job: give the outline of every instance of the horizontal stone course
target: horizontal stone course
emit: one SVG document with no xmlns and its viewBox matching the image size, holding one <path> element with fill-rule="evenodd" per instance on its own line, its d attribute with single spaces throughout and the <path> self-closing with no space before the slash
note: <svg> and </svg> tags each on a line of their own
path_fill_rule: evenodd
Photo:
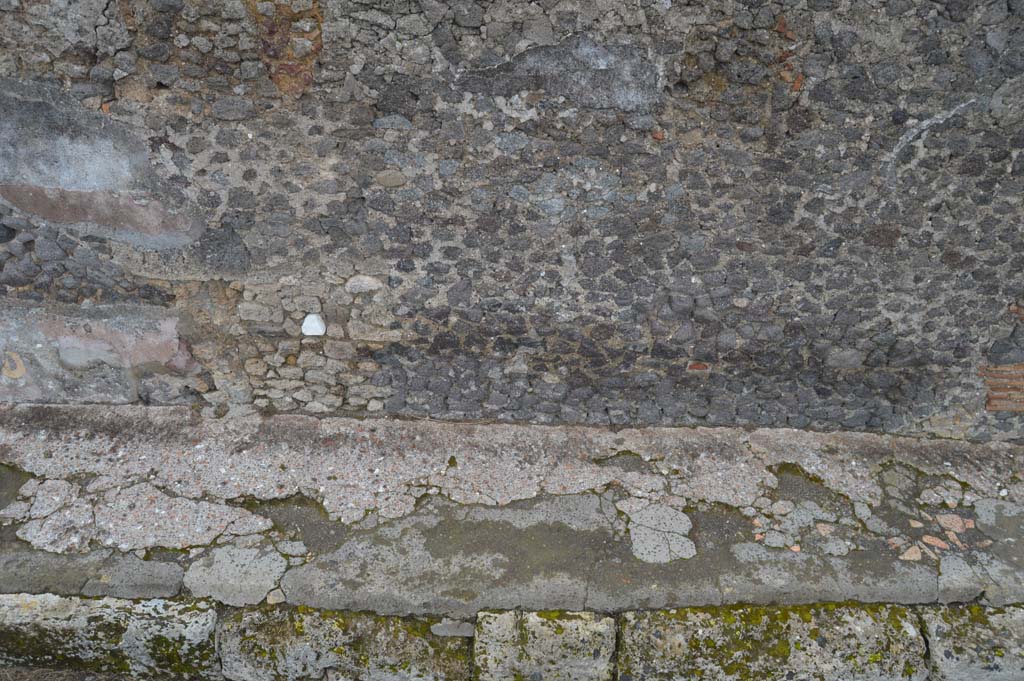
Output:
<svg viewBox="0 0 1024 681">
<path fill-rule="evenodd" d="M 220 665 L 215 647 L 214 629 L 218 614 L 208 604 L 201 602 L 182 603 L 158 599 L 142 601 L 106 598 L 93 600 L 44 594 L 40 595 L 14 594 L 0 596 L 0 665 L 20 665 L 69 668 L 100 672 L 119 672 L 142 678 L 155 675 L 194 679 L 220 679 Z"/>
<path fill-rule="evenodd" d="M 344 611 L 471 618 L 483 610 L 623 611 L 697 606 L 858 601 L 909 605 L 974 601 L 993 607 L 1024 601 L 1024 484 L 1024 447 L 1007 443 L 971 443 L 851 433 L 827 434 L 775 429 L 623 429 L 365 420 L 292 416 L 198 419 L 187 407 L 22 406 L 0 408 L 0 591 L 128 598 L 192 596 L 236 607 L 271 602 Z M 306 548 L 281 550 L 296 541 Z"/>
<path fill-rule="evenodd" d="M 491 611 L 478 613 L 474 637 L 435 618 L 405 618 L 301 608 L 263 606 L 217 612 L 202 601 L 100 599 L 16 594 L 0 596 L 0 678 L 6 678 L 4 669 L 42 667 L 121 675 L 125 678 L 228 679 L 234 681 L 348 679 L 371 681 L 532 679 L 626 681 L 669 679 L 815 679 L 851 681 L 1008 681 L 1024 678 L 1024 607 L 988 608 L 973 604 L 907 607 L 883 604 L 829 603 L 804 606 L 741 606 L 624 612 L 617 615 L 556 611 Z M 31 678 L 13 670 L 11 679 Z"/>
<path fill-rule="evenodd" d="M 587 612 L 511 612 L 478 614 L 474 657 L 478 681 L 496 681 L 513 678 L 577 681 L 610 681 L 613 677 L 613 661 L 616 637 L 614 619 Z"/>
<path fill-rule="evenodd" d="M 721 679 L 778 679 L 811 678 L 826 681 L 894 681 L 898 680 L 923 681 L 928 678 L 926 644 L 912 611 L 900 606 L 828 605 L 785 608 L 757 607 L 736 607 L 628 613 L 623 617 L 618 668 L 619 681 L 647 681 L 706 678 Z"/>
<path fill-rule="evenodd" d="M 468 639 L 461 637 L 441 637 L 430 632 L 434 620 L 385 617 L 364 614 L 282 608 L 271 610 L 252 610 L 235 612 L 223 619 L 218 630 L 218 643 L 225 678 L 235 681 L 264 681 L 318 679 L 329 669 L 343 674 L 338 678 L 393 679 L 418 679 L 440 681 L 470 681 L 471 669 Z"/>
</svg>

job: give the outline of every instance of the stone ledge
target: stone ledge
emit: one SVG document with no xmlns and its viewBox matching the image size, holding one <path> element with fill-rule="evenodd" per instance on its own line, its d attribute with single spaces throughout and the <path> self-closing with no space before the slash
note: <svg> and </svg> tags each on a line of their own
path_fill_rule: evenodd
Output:
<svg viewBox="0 0 1024 681">
<path fill-rule="evenodd" d="M 207 598 L 233 608 L 267 603 L 393 615 L 473 617 L 481 610 L 626 611 L 748 603 L 761 605 L 848 601 L 910 605 L 969 602 L 995 607 L 1024 601 L 1024 448 L 1004 443 L 983 444 L 850 433 L 692 428 L 610 429 L 277 416 L 208 420 L 193 418 L 185 408 L 0 406 L 0 592 L 129 598 Z"/>
<path fill-rule="evenodd" d="M 688 678 L 765 679 L 813 678 L 828 681 L 955 681 L 1004 681 L 1024 676 L 1024 607 L 988 608 L 975 604 L 909 607 L 881 604 L 836 603 L 795 606 L 738 606 L 626 612 L 615 615 L 558 611 L 477 613 L 475 631 L 458 623 L 431 617 L 406 618 L 290 607 L 267 607 L 215 610 L 203 601 L 96 599 L 18 594 L 0 596 L 0 679 L 30 679 L 30 668 L 43 667 L 128 677 L 245 681 L 326 679 L 476 681 L 515 679 L 629 681 Z"/>
</svg>

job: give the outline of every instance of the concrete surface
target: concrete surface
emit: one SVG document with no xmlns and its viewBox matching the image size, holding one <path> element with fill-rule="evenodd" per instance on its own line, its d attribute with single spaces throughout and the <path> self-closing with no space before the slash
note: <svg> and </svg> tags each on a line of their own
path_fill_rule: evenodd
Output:
<svg viewBox="0 0 1024 681">
<path fill-rule="evenodd" d="M 258 416 L 209 421 L 183 408 L 25 406 L 0 409 L 0 453 L 7 505 L 0 510 L 0 560 L 8 569 L 3 591 L 146 597 L 190 593 L 240 607 L 270 598 L 313 608 L 466 618 L 488 609 L 623 610 L 749 603 L 871 602 L 913 604 L 980 601 L 995 606 L 1023 601 L 1021 537 L 1024 449 L 1007 443 L 972 443 L 861 434 L 819 434 L 788 430 L 586 428 Z"/>
</svg>

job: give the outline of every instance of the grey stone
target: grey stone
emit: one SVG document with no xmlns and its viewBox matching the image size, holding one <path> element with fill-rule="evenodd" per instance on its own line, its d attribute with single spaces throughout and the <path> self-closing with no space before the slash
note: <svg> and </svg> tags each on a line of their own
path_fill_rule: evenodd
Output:
<svg viewBox="0 0 1024 681">
<path fill-rule="evenodd" d="M 944 607 L 922 608 L 921 614 L 930 649 L 932 679 L 936 681 L 950 681 L 962 679 L 978 679 L 986 681 L 1007 681 L 1024 677 L 1024 610 L 1018 607 L 991 609 L 975 605 L 953 605 Z"/>
<path fill-rule="evenodd" d="M 0 582 L 0 593 L 19 593 L 98 596 L 133 599 L 170 598 L 179 595 L 184 570 L 176 564 L 152 560 L 144 561 L 133 555 L 101 550 L 95 550 L 83 555 L 61 555 L 0 544 L 0 572 L 5 576 Z"/>
<path fill-rule="evenodd" d="M 245 120 L 255 115 L 255 108 L 253 104 L 249 99 L 232 96 L 224 96 L 214 101 L 212 108 L 212 112 L 215 117 L 222 120 L 233 121 Z"/>
<path fill-rule="evenodd" d="M 628 512 L 630 521 L 629 528 L 633 553 L 642 561 L 653 563 L 666 563 L 676 559 L 692 558 L 696 553 L 695 544 L 686 536 L 693 525 L 687 515 L 670 507 L 657 504 L 651 504 L 639 510 Z"/>
<path fill-rule="evenodd" d="M 272 548 L 267 546 L 242 548 L 233 546 L 212 548 L 210 554 L 192 563 L 184 576 L 184 584 L 195 596 L 212 598 L 227 605 L 240 606 L 260 603 L 277 585 L 287 566 L 286 560 Z"/>
<path fill-rule="evenodd" d="M 320 678 L 328 669 L 343 675 L 372 679 L 430 679 L 438 681 L 468 681 L 472 674 L 468 639 L 454 637 L 437 637 L 429 632 L 432 621 L 375 617 L 371 615 L 287 609 L 233 612 L 222 620 L 218 635 L 219 648 L 224 676 L 235 681 L 269 681 Z"/>
<path fill-rule="evenodd" d="M 658 101 L 658 75 L 656 67 L 648 61 L 642 50 L 632 47 L 599 44 L 586 37 L 568 39 L 558 45 L 537 47 L 519 54 L 509 62 L 488 71 L 469 72 L 458 80 L 459 85 L 468 90 L 494 94 L 511 95 L 521 90 L 544 90 L 552 95 L 563 96 L 580 106 L 619 109 L 626 111 L 647 111 Z"/>
<path fill-rule="evenodd" d="M 355 294 L 370 292 L 383 288 L 383 283 L 376 278 L 364 275 L 355 275 L 348 280 L 345 285 L 345 289 L 348 293 Z"/>
<path fill-rule="evenodd" d="M 827 360 L 827 365 L 832 367 L 841 368 L 856 368 L 862 365 L 864 358 L 864 353 L 854 349 L 846 349 L 836 348 L 831 351 Z"/>
<path fill-rule="evenodd" d="M 431 625 L 431 632 L 436 635 L 441 636 L 448 636 L 471 637 L 475 636 L 475 624 L 472 622 L 444 618 L 439 622 Z"/>
<path fill-rule="evenodd" d="M 762 679 L 817 678 L 825 681 L 927 679 L 929 674 L 925 641 L 917 627 L 916 614 L 898 606 L 827 606 L 795 608 L 743 607 L 625 613 L 623 621 L 618 661 L 618 678 L 624 681 L 690 678 L 701 676 L 716 678 L 748 677 Z"/>
<path fill-rule="evenodd" d="M 373 127 L 379 129 L 396 129 L 407 130 L 413 127 L 410 121 L 400 114 L 392 114 L 374 120 Z"/>
<path fill-rule="evenodd" d="M 179 594 L 184 572 L 182 567 L 174 563 L 151 560 L 141 560 L 132 554 L 113 556 L 109 561 L 111 567 L 105 567 L 83 585 L 81 594 L 85 596 L 104 596 L 129 599 L 174 597 Z"/>
<path fill-rule="evenodd" d="M 998 120 L 1000 125 L 1008 128 L 1019 124 L 1024 118 L 1024 76 L 1019 76 L 1006 80 L 993 94 L 989 106 L 990 113 Z"/>
<path fill-rule="evenodd" d="M 614 619 L 589 612 L 500 612 L 482 612 L 478 615 L 474 648 L 474 661 L 479 681 L 495 681 L 514 678 L 586 681 L 610 681 L 613 677 L 613 662 L 616 636 Z"/>
<path fill-rule="evenodd" d="M 94 600 L 61 597 L 47 594 L 39 595 L 0 595 L 0 664 L 81 668 L 103 671 L 128 672 L 137 677 L 160 674 L 173 678 L 206 679 L 221 678 L 214 641 L 216 611 L 201 603 L 182 604 L 158 599 L 138 602 L 106 598 Z"/>
</svg>

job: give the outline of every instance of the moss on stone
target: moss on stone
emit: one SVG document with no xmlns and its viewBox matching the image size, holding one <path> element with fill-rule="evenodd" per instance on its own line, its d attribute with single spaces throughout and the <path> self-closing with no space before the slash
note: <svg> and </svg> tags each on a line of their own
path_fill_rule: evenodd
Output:
<svg viewBox="0 0 1024 681">
<path fill-rule="evenodd" d="M 58 626 L 45 628 L 39 625 L 0 627 L 0 660 L 18 665 L 63 668 L 92 672 L 126 673 L 130 671 L 130 663 L 120 646 L 126 627 L 122 624 L 109 621 L 95 621 L 88 631 L 61 630 Z"/>
<path fill-rule="evenodd" d="M 900 647 L 905 645 L 905 623 L 914 620 L 907 609 L 900 606 L 828 603 L 824 604 L 770 607 L 733 605 L 660 611 L 646 614 L 637 623 L 625 625 L 622 636 L 628 636 L 630 627 L 639 627 L 647 633 L 661 631 L 649 643 L 620 648 L 618 661 L 620 674 L 633 675 L 653 665 L 669 665 L 672 673 L 687 678 L 726 678 L 738 681 L 751 679 L 784 678 L 795 650 L 803 656 L 814 654 L 814 646 L 826 645 L 821 641 L 823 627 L 832 637 L 840 631 L 848 612 L 860 612 L 883 626 L 883 636 L 865 649 L 845 653 L 843 660 L 853 672 L 861 673 L 899 659 Z M 917 671 L 912 664 L 899 662 L 894 672 L 911 679 Z M 689 632 L 685 638 L 673 638 L 672 631 Z"/>
<path fill-rule="evenodd" d="M 197 678 L 202 675 L 214 665 L 216 654 L 214 645 L 198 646 L 192 645 L 182 637 L 172 639 L 158 634 L 150 639 L 148 652 L 153 661 L 154 669 L 166 674 L 188 679 Z"/>
<path fill-rule="evenodd" d="M 260 606 L 230 615 L 231 621 L 244 631 L 240 635 L 242 652 L 262 661 L 269 669 L 278 669 L 278 663 L 287 658 L 289 649 L 301 641 L 321 648 L 337 657 L 339 665 L 364 670 L 375 670 L 393 673 L 406 672 L 422 665 L 441 670 L 455 678 L 468 678 L 472 663 L 470 642 L 462 637 L 441 637 L 432 633 L 431 626 L 440 621 L 436 618 L 383 616 L 367 613 L 315 609 L 307 606 L 289 607 Z"/>
</svg>

